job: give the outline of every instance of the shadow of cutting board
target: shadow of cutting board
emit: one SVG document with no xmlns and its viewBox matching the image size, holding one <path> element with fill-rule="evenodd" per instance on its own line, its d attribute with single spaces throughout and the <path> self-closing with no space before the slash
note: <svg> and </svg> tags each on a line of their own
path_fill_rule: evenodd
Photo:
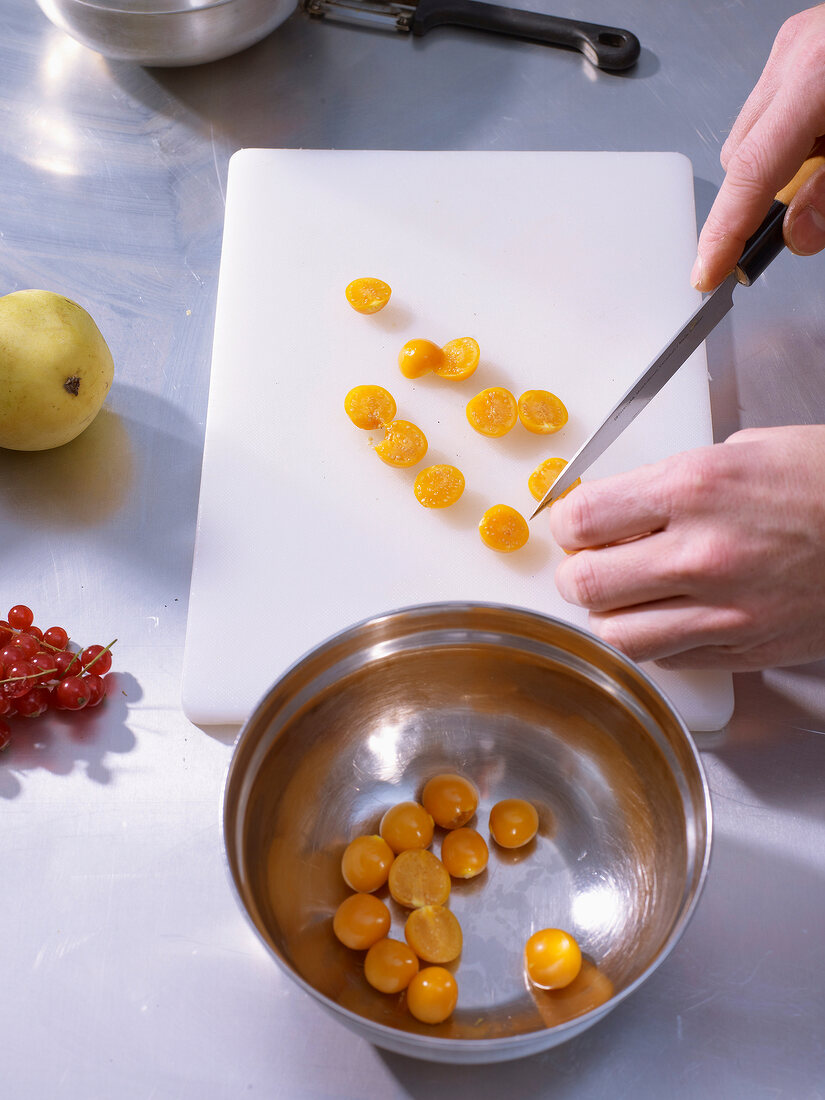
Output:
<svg viewBox="0 0 825 1100">
<path fill-rule="evenodd" d="M 687 280 L 696 245 L 692 170 L 686 158 L 671 153 L 457 152 L 248 150 L 234 155 L 230 166 L 199 513 L 184 664 L 183 708 L 197 724 L 241 723 L 274 680 L 309 648 L 356 621 L 407 605 L 444 600 L 500 602 L 534 609 L 586 626 L 586 614 L 561 601 L 552 578 L 562 553 L 549 535 L 546 513 L 533 522 L 528 546 L 509 556 L 490 551 L 479 541 L 477 522 L 488 505 L 507 502 L 528 516 L 534 506 L 526 477 L 545 456 L 569 457 L 700 301 Z M 602 476 L 712 441 L 706 363 L 702 347 L 592 469 L 589 476 Z M 463 411 L 470 396 L 495 383 L 512 389 L 547 388 L 561 396 L 571 413 L 567 427 L 552 437 L 531 436 L 519 425 L 499 441 L 472 432 Z M 429 455 L 413 470 L 391 469 L 372 450 L 379 434 L 356 430 L 342 410 L 346 392 L 361 383 L 379 383 L 394 393 L 399 417 L 417 422 L 429 439 Z M 695 731 L 722 728 L 733 710 L 732 683 L 728 673 L 667 673 L 650 666 L 649 671 Z M 464 334 L 477 337 L 483 358 L 473 378 L 454 384 L 430 376 L 410 382 L 397 369 L 398 350 L 413 335 L 444 343 Z M 458 505 L 442 511 L 422 509 L 411 488 L 420 466 L 443 460 L 464 471 L 468 487 Z M 378 275 L 394 288 L 389 306 L 374 316 L 357 315 L 343 297 L 346 284 L 361 275 Z M 241 631 L 246 643 L 217 667 L 227 636 Z"/>
</svg>

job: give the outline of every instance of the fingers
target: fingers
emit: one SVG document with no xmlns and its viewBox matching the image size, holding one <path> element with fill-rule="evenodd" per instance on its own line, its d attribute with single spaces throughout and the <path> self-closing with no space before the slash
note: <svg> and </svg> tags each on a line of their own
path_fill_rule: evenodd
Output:
<svg viewBox="0 0 825 1100">
<path fill-rule="evenodd" d="M 756 231 L 767 213 L 776 193 L 791 179 L 807 156 L 816 138 L 807 127 L 803 130 L 786 130 L 777 110 L 765 115 L 757 122 L 729 160 L 726 176 L 700 234 L 697 259 L 691 277 L 694 286 L 703 291 L 712 290 L 734 269 L 749 237 Z"/>
<path fill-rule="evenodd" d="M 677 598 L 623 609 L 616 612 L 592 612 L 589 618 L 590 628 L 603 640 L 635 661 L 672 661 L 665 667 L 676 667 L 675 661 L 680 661 L 679 667 L 708 667 L 690 663 L 689 653 L 694 652 L 693 660 L 704 659 L 701 651 L 721 648 L 732 657 L 751 646 L 753 623 L 741 609 L 718 606 L 697 605 L 688 598 Z"/>
<path fill-rule="evenodd" d="M 559 593 L 567 602 L 584 607 L 593 612 L 605 612 L 692 593 L 689 576 L 680 564 L 682 559 L 679 548 L 666 533 L 661 532 L 616 545 L 593 549 L 585 549 L 561 562 L 556 570 L 555 581 Z"/>
<path fill-rule="evenodd" d="M 633 471 L 582 485 L 552 505 L 550 512 L 550 525 L 553 536 L 562 547 L 570 551 L 605 545 L 659 530 L 667 520 L 669 509 L 661 488 L 656 466 L 646 466 Z"/>
<path fill-rule="evenodd" d="M 821 167 L 801 187 L 790 203 L 785 217 L 784 228 L 785 239 L 788 246 L 795 254 L 803 256 L 815 254 L 825 248 L 825 167 Z"/>
<path fill-rule="evenodd" d="M 706 292 L 715 288 L 735 266 L 748 238 L 755 232 L 769 208 L 774 195 L 791 180 L 825 129 L 825 6 L 821 5 L 793 16 L 781 27 L 762 75 L 745 104 L 720 155 L 726 176 L 700 236 L 697 260 L 690 278 L 697 288 Z M 825 225 L 819 224 L 825 210 L 820 202 L 823 193 L 814 187 L 809 194 L 809 201 L 799 203 L 786 227 L 786 239 L 794 251 L 807 255 L 823 248 Z M 794 244 L 790 229 L 797 222 Z"/>
</svg>

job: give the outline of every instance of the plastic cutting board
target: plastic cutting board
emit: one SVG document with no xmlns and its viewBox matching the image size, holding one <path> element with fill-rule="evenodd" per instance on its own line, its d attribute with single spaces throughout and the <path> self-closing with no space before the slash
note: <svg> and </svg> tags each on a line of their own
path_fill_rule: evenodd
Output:
<svg viewBox="0 0 825 1100">
<path fill-rule="evenodd" d="M 531 608 L 586 626 L 586 614 L 562 601 L 552 580 L 562 553 L 549 536 L 545 514 L 533 521 L 529 545 L 512 555 L 497 554 L 480 543 L 477 522 L 490 503 L 509 503 L 528 516 L 533 506 L 526 477 L 545 456 L 569 457 L 700 300 L 687 280 L 696 245 L 692 169 L 685 157 L 672 153 L 248 150 L 235 154 L 230 164 L 198 522 L 183 675 L 183 710 L 197 724 L 241 723 L 285 668 L 329 635 L 362 619 L 412 604 L 445 600 L 483 600 Z M 361 383 L 379 383 L 394 393 L 400 417 L 417 422 L 431 445 L 423 464 L 448 461 L 463 469 L 468 486 L 459 504 L 443 511 L 423 509 L 411 491 L 416 471 L 391 469 L 373 451 L 378 434 L 355 429 L 342 409 L 346 391 Z M 599 477 L 712 441 L 706 361 L 702 347 L 591 470 Z M 498 441 L 470 430 L 463 410 L 471 395 L 497 383 L 516 393 L 544 387 L 560 395 L 571 413 L 567 427 L 552 437 L 532 436 L 519 425 Z M 676 673 L 648 668 L 693 731 L 719 729 L 733 712 L 732 677 L 722 672 Z M 444 342 L 468 334 L 478 339 L 483 357 L 475 375 L 460 384 L 429 377 L 409 382 L 397 369 L 398 350 L 413 335 Z M 390 305 L 372 317 L 356 314 L 345 301 L 344 286 L 363 274 L 380 276 L 394 288 Z M 248 640 L 237 661 L 215 668 L 227 632 L 238 628 Z"/>
</svg>

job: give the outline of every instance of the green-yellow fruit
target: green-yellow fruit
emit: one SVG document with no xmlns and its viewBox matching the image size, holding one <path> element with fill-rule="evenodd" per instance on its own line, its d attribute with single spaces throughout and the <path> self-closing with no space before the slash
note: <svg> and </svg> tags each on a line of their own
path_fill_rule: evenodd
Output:
<svg viewBox="0 0 825 1100">
<path fill-rule="evenodd" d="M 22 290 L 0 297 L 0 447 L 17 450 L 43 450 L 61 446 L 78 436 L 94 419 L 104 402 L 113 380 L 113 360 L 108 347 L 91 316 L 76 303 L 58 294 L 41 290 Z"/>
</svg>

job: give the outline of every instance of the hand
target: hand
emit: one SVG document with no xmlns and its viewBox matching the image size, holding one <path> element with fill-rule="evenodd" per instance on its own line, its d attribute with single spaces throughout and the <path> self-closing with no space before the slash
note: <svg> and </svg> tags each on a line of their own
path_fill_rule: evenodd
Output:
<svg viewBox="0 0 825 1100">
<path fill-rule="evenodd" d="M 734 268 L 749 237 L 758 229 L 775 196 L 792 178 L 825 135 L 825 3 L 793 16 L 781 27 L 761 77 L 744 106 L 722 150 L 721 159 L 726 175 L 700 235 L 697 260 L 690 278 L 698 289 L 709 292 Z M 784 222 L 784 236 L 789 249 L 801 255 L 812 255 L 825 247 L 825 168 L 821 168 L 804 183 L 790 203 Z"/>
<path fill-rule="evenodd" d="M 558 566 L 555 582 L 563 598 L 590 609 L 590 625 L 596 634 L 635 660 L 654 660 L 666 668 L 720 668 L 742 671 L 806 662 L 825 656 L 825 425 L 741 430 L 721 444 L 686 452 L 634 471 L 582 485 L 550 507 L 551 530 L 562 547 L 575 552 Z"/>
</svg>

